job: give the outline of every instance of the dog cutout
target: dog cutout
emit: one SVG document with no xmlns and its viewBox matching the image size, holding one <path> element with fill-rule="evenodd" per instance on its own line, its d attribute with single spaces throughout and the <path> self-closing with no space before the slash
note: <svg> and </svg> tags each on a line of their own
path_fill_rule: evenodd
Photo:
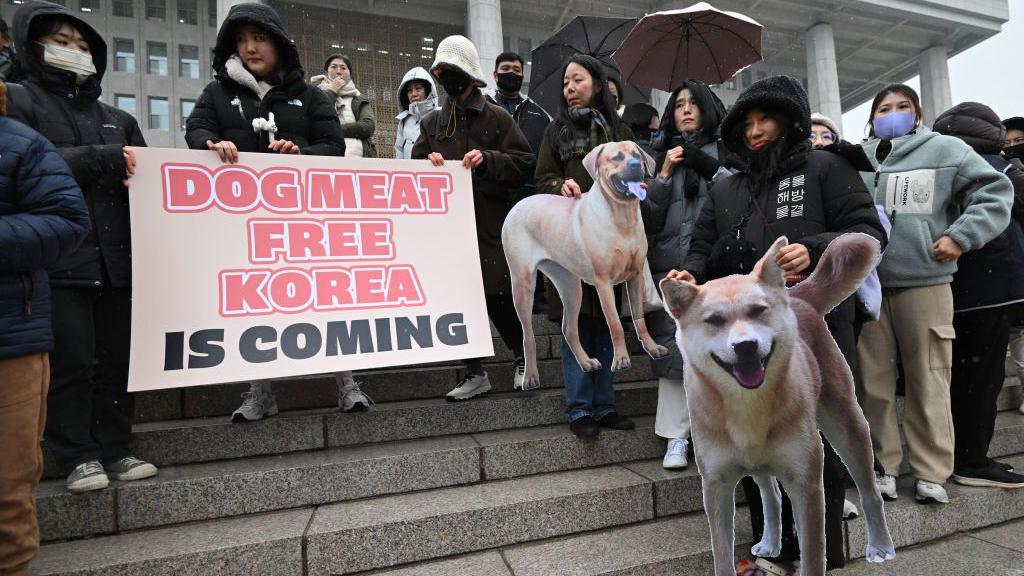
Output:
<svg viewBox="0 0 1024 576">
<path fill-rule="evenodd" d="M 517 203 L 507 216 L 502 229 L 502 241 L 510 271 L 514 303 L 524 333 L 525 389 L 537 388 L 540 384 L 536 358 L 536 345 L 532 322 L 534 286 L 537 269 L 553 282 L 563 304 L 562 333 L 581 369 L 588 372 L 600 369 L 601 363 L 584 352 L 579 340 L 578 319 L 582 296 L 581 280 L 596 287 L 601 307 L 609 328 L 614 348 L 611 371 L 629 368 L 631 364 L 614 296 L 614 285 L 625 283 L 634 326 L 645 351 L 654 358 L 665 356 L 669 351 L 652 340 L 644 319 L 645 281 L 653 283 L 646 261 L 647 243 L 638 203 L 647 195 L 642 184 L 645 173 L 653 173 L 654 160 L 633 142 L 623 141 L 604 144 L 595 148 L 583 160 L 584 165 L 595 181 L 592 189 L 577 199 L 545 194 L 528 197 Z"/>
<path fill-rule="evenodd" d="M 884 515 L 883 502 L 874 478 L 872 446 L 867 422 L 856 400 L 852 373 L 822 317 L 853 293 L 880 258 L 880 244 L 865 234 L 844 234 L 829 244 L 812 276 L 788 291 L 775 257 L 787 238 L 778 239 L 748 275 L 735 275 L 698 285 L 665 278 L 660 284 L 666 309 L 677 322 L 677 342 L 684 359 L 684 378 L 697 465 L 702 478 L 704 507 L 709 523 L 716 576 L 734 576 L 734 491 L 742 476 L 751 476 L 760 488 L 765 520 L 763 539 L 751 548 L 755 556 L 774 557 L 781 551 L 781 495 L 776 481 L 781 481 L 791 499 L 801 553 L 801 576 L 817 576 L 825 574 L 824 494 L 822 481 L 823 449 L 819 429 L 831 443 L 849 471 L 858 489 L 868 535 L 866 559 L 873 564 L 894 558 L 895 552 Z"/>
</svg>

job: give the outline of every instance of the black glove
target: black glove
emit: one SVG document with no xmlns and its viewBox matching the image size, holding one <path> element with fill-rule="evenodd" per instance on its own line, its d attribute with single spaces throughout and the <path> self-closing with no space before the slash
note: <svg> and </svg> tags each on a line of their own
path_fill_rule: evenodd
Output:
<svg viewBox="0 0 1024 576">
<path fill-rule="evenodd" d="M 874 172 L 875 168 L 871 163 L 860 145 L 851 143 L 841 139 L 823 148 L 825 150 L 837 154 L 845 159 L 859 172 Z"/>
<path fill-rule="evenodd" d="M 682 161 L 683 165 L 697 172 L 704 180 L 711 181 L 720 168 L 720 163 L 717 159 L 698 148 L 685 148 Z"/>
</svg>

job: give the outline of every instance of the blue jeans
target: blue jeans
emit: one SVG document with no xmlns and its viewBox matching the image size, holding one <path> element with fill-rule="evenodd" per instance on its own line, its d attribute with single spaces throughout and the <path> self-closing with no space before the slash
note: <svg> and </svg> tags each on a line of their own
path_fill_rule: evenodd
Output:
<svg viewBox="0 0 1024 576">
<path fill-rule="evenodd" d="M 597 420 L 614 411 L 615 394 L 612 383 L 613 375 L 610 369 L 613 359 L 613 347 L 610 334 L 604 318 L 596 318 L 581 314 L 578 321 L 581 346 L 590 356 L 599 360 L 602 367 L 597 371 L 583 372 L 573 353 L 563 339 L 562 348 L 562 363 L 566 400 L 566 417 L 570 423 L 588 414 Z"/>
</svg>

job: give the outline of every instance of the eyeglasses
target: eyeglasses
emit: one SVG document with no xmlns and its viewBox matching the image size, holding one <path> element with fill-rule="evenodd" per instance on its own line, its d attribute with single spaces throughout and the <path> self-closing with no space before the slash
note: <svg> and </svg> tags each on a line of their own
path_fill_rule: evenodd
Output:
<svg viewBox="0 0 1024 576">
<path fill-rule="evenodd" d="M 835 136 L 830 132 L 826 132 L 821 134 L 812 133 L 809 137 L 809 141 L 813 143 L 819 139 L 827 145 L 833 143 L 835 140 Z"/>
</svg>

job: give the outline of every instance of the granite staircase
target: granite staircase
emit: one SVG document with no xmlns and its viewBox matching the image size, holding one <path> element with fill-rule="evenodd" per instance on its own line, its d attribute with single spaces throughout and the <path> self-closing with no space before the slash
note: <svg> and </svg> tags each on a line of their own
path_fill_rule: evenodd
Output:
<svg viewBox="0 0 1024 576">
<path fill-rule="evenodd" d="M 460 364 L 448 363 L 360 373 L 356 375 L 376 404 L 368 413 L 340 414 L 334 407 L 333 378 L 304 378 L 275 384 L 282 414 L 257 423 L 231 424 L 228 417 L 246 386 L 237 384 L 140 393 L 137 401 L 136 454 L 162 467 L 157 477 L 80 495 L 67 494 L 62 479 L 49 474 L 36 492 L 43 543 L 30 575 L 315 575 L 354 574 L 445 576 L 671 575 L 710 574 L 711 553 L 696 469 L 670 473 L 659 466 L 664 444 L 652 431 L 658 389 L 647 358 L 635 346 L 633 368 L 616 375 L 617 408 L 637 421 L 635 431 L 604 431 L 594 440 L 577 440 L 562 421 L 564 404 L 560 363 L 561 338 L 556 324 L 535 317 L 543 388 L 532 392 L 513 392 L 511 354 L 495 337 L 496 356 L 486 365 L 495 391 L 464 403 L 446 403 L 442 396 L 459 381 Z M 885 508 L 900 553 L 897 562 L 880 567 L 863 565 L 864 529 L 860 519 L 846 523 L 847 548 L 853 561 L 841 574 L 1024 574 L 1024 526 L 1001 525 L 1024 517 L 1024 491 L 965 488 L 949 483 L 950 506 L 915 505 L 909 477 L 900 483 L 901 498 Z M 1024 469 L 1024 416 L 1017 412 L 1022 386 L 1010 376 L 1002 393 L 992 453 Z M 920 568 L 949 549 L 988 565 L 943 563 L 937 572 Z M 743 506 L 737 513 L 737 549 L 745 554 L 751 537 Z M 1002 562 L 1018 571 L 1000 572 L 993 562 Z"/>
</svg>

